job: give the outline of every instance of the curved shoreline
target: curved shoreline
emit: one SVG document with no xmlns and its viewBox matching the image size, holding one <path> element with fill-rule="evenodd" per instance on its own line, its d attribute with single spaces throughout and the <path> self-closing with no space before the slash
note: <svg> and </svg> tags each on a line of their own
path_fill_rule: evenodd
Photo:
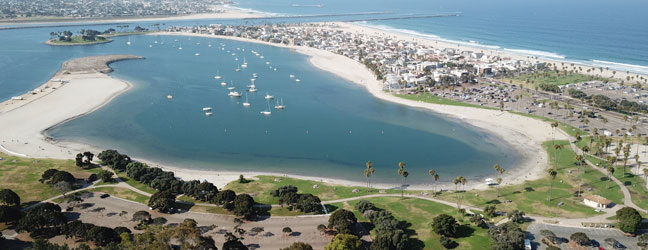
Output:
<svg viewBox="0 0 648 250">
<path fill-rule="evenodd" d="M 448 106 L 425 103 L 419 103 L 388 95 L 371 82 L 377 82 L 372 73 L 363 65 L 349 58 L 326 51 L 313 48 L 280 45 L 253 40 L 230 37 L 226 37 L 185 33 L 156 33 L 166 35 L 200 36 L 202 37 L 226 39 L 257 43 L 274 46 L 288 48 L 311 57 L 310 61 L 314 66 L 357 84 L 364 85 L 371 94 L 380 99 L 413 107 L 424 108 L 443 115 L 466 122 L 477 128 L 483 129 L 504 140 L 517 150 L 524 164 L 512 169 L 506 173 L 506 177 L 520 177 L 527 173 L 533 175 L 526 178 L 505 178 L 505 184 L 513 184 L 539 178 L 538 171 L 534 172 L 530 170 L 539 170 L 540 174 L 545 169 L 537 167 L 546 165 L 547 160 L 546 153 L 542 148 L 534 147 L 528 148 L 524 145 L 538 145 L 534 141 L 518 131 L 519 138 L 529 138 L 522 141 L 513 141 L 497 131 L 501 131 L 497 124 L 488 124 L 481 120 L 470 119 L 470 111 L 484 114 L 484 110 L 464 107 Z M 201 180 L 205 179 L 221 187 L 228 183 L 237 179 L 240 174 L 250 177 L 260 175 L 266 175 L 304 179 L 342 185 L 362 186 L 365 182 L 339 179 L 263 172 L 241 172 L 210 170 L 198 170 L 179 168 L 163 165 L 147 159 L 141 159 L 141 161 L 175 172 L 177 177 L 184 179 L 196 179 Z M 68 121 L 88 114 L 102 107 L 113 99 L 131 88 L 132 84 L 108 76 L 102 73 L 105 77 L 124 83 L 126 87 L 109 93 L 102 101 L 84 112 L 65 119 L 45 128 L 39 132 L 43 142 L 59 149 L 60 153 L 67 149 L 68 154 L 62 154 L 57 157 L 69 159 L 74 154 L 69 150 L 88 150 L 88 148 L 95 150 L 99 148 L 84 144 L 55 140 L 46 135 L 49 130 Z M 485 183 L 467 183 L 468 189 L 479 189 L 488 188 Z M 411 185 L 407 188 L 413 190 L 429 190 L 430 185 Z M 375 188 L 394 188 L 396 184 L 374 183 Z M 541 122 L 530 118 L 494 111 L 499 116 L 504 115 Z M 48 157 L 58 158 L 50 153 L 38 154 L 31 157 Z M 444 185 L 443 183 L 439 188 L 451 188 L 451 185 Z M 526 155 L 520 152 L 531 153 L 533 155 Z M 549 125 L 543 123 L 548 129 Z M 505 134 L 510 136 L 510 132 Z"/>
</svg>

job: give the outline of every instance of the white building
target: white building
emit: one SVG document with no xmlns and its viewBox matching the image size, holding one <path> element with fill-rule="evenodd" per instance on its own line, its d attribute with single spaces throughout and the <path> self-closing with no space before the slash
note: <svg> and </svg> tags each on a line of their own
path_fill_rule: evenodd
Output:
<svg viewBox="0 0 648 250">
<path fill-rule="evenodd" d="M 595 208 L 608 208 L 612 202 L 612 201 L 597 195 L 589 195 L 584 197 L 583 202 L 586 205 Z"/>
</svg>

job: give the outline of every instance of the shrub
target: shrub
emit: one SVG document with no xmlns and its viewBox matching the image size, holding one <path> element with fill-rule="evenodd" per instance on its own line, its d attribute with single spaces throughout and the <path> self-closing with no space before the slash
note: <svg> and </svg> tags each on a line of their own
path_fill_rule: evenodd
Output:
<svg viewBox="0 0 648 250">
<path fill-rule="evenodd" d="M 450 237 L 456 235 L 457 231 L 459 227 L 455 218 L 449 215 L 445 214 L 440 214 L 433 219 L 432 226 L 433 231 L 439 235 L 450 236 Z"/>
<path fill-rule="evenodd" d="M 361 200 L 355 205 L 355 209 L 359 211 L 360 213 L 364 214 L 366 211 L 371 210 L 377 210 L 377 209 L 374 204 L 366 200 Z"/>
<path fill-rule="evenodd" d="M 453 248 L 456 244 L 456 242 L 450 238 L 446 236 L 442 235 L 441 235 L 439 239 L 440 244 L 444 247 L 448 249 Z"/>
</svg>

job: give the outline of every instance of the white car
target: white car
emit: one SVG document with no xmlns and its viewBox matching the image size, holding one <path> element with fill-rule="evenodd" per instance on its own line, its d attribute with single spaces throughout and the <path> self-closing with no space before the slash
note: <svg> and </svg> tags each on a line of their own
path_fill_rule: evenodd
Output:
<svg viewBox="0 0 648 250">
<path fill-rule="evenodd" d="M 526 250 L 532 250 L 532 248 L 531 241 L 529 239 L 525 239 L 524 241 L 524 245 Z"/>
</svg>

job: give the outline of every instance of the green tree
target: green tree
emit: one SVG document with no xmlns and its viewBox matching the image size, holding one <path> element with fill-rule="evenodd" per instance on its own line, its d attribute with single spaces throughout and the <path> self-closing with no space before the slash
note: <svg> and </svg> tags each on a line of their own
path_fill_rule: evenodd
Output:
<svg viewBox="0 0 648 250">
<path fill-rule="evenodd" d="M 435 196 L 437 195 L 436 188 L 437 182 L 439 178 L 439 176 L 437 172 L 434 170 L 432 169 L 428 171 L 429 175 L 432 176 L 432 177 L 434 181 L 433 188 L 433 196 Z"/>
<path fill-rule="evenodd" d="M 585 233 L 581 232 L 577 232 L 572 234 L 571 233 L 570 240 L 576 243 L 581 246 L 583 246 L 589 244 L 590 240 L 588 236 Z"/>
<path fill-rule="evenodd" d="M 624 207 L 616 211 L 618 222 L 618 228 L 622 231 L 626 233 L 632 234 L 636 234 L 638 230 L 642 220 L 642 218 L 638 211 L 633 208 L 629 207 Z"/>
<path fill-rule="evenodd" d="M 255 204 L 254 200 L 250 195 L 246 194 L 240 194 L 235 197 L 235 198 L 233 202 L 234 203 L 234 207 L 233 211 L 235 215 L 243 218 L 248 220 L 256 217 L 257 213 L 255 209 L 254 208 L 254 204 Z"/>
<path fill-rule="evenodd" d="M 406 178 L 407 178 L 409 174 L 405 169 L 406 164 L 403 162 L 399 162 L 398 164 L 399 168 L 398 172 L 399 176 L 401 176 L 402 183 L 401 188 L 401 199 L 404 199 L 404 193 Z"/>
<path fill-rule="evenodd" d="M 495 163 L 494 168 L 500 175 L 500 180 L 503 176 L 503 174 L 506 170 L 499 165 L 500 164 L 496 164 Z M 498 180 L 498 184 L 496 188 L 497 195 L 495 196 L 499 198 L 500 195 L 499 190 L 499 185 L 501 181 L 499 181 Z"/>
<path fill-rule="evenodd" d="M 509 212 L 508 211 L 507 216 L 510 220 L 511 221 L 519 224 L 524 223 L 525 219 L 524 220 L 525 213 L 521 211 L 517 210 L 513 210 Z"/>
<path fill-rule="evenodd" d="M 370 179 L 374 173 L 375 171 L 374 167 L 373 169 L 373 164 L 371 161 L 367 161 L 366 163 L 366 167 L 364 171 L 364 174 L 367 180 L 367 188 L 371 188 L 371 184 Z"/>
<path fill-rule="evenodd" d="M 516 223 L 508 222 L 503 224 L 490 228 L 488 232 L 490 237 L 494 242 L 491 249 L 496 250 L 511 250 L 524 249 L 524 233 Z"/>
<path fill-rule="evenodd" d="M 551 193 L 553 185 L 554 180 L 555 180 L 557 175 L 557 171 L 555 169 L 551 168 L 552 169 L 548 169 L 547 172 L 549 174 L 550 178 L 550 187 L 548 191 L 548 194 L 547 201 L 550 201 L 551 199 Z"/>
<path fill-rule="evenodd" d="M 3 189 L 1 190 L 0 191 L 0 203 L 9 206 L 19 206 L 20 204 L 20 198 L 15 192 L 10 189 Z"/>
<path fill-rule="evenodd" d="M 16 228 L 18 231 L 22 231 L 33 232 L 39 229 L 50 227 L 57 227 L 63 225 L 67 222 L 67 218 L 65 216 L 61 211 L 60 206 L 52 203 L 42 203 L 27 211 L 24 217 L 19 220 Z"/>
<path fill-rule="evenodd" d="M 159 191 L 154 194 L 153 194 L 149 200 L 148 205 L 151 208 L 159 211 L 165 213 L 172 211 L 175 207 L 175 202 L 176 196 L 170 192 L 168 191 Z"/>
<path fill-rule="evenodd" d="M 310 244 L 302 242 L 296 242 L 285 248 L 281 248 L 280 250 L 313 250 L 312 246 Z"/>
<path fill-rule="evenodd" d="M 364 250 L 362 243 L 358 237 L 354 235 L 348 234 L 337 234 L 333 240 L 326 247 L 325 245 L 325 250 Z"/>
<path fill-rule="evenodd" d="M 112 182 L 113 180 L 113 172 L 106 170 L 102 170 L 96 175 L 104 182 Z"/>
<path fill-rule="evenodd" d="M 21 211 L 20 211 L 18 206 L 14 206 L 2 205 L 0 207 L 0 223 L 12 223 L 18 221 L 21 217 L 22 216 Z"/>
<path fill-rule="evenodd" d="M 432 226 L 433 231 L 438 234 L 446 236 L 451 237 L 455 236 L 459 228 L 459 224 L 457 224 L 457 222 L 454 217 L 451 216 L 446 214 L 440 214 L 433 219 Z"/>
<path fill-rule="evenodd" d="M 357 219 L 353 212 L 343 209 L 334 211 L 329 218 L 328 222 L 329 222 L 328 228 L 335 229 L 338 233 L 343 234 L 351 234 L 354 232 L 355 224 L 357 223 Z"/>
</svg>

